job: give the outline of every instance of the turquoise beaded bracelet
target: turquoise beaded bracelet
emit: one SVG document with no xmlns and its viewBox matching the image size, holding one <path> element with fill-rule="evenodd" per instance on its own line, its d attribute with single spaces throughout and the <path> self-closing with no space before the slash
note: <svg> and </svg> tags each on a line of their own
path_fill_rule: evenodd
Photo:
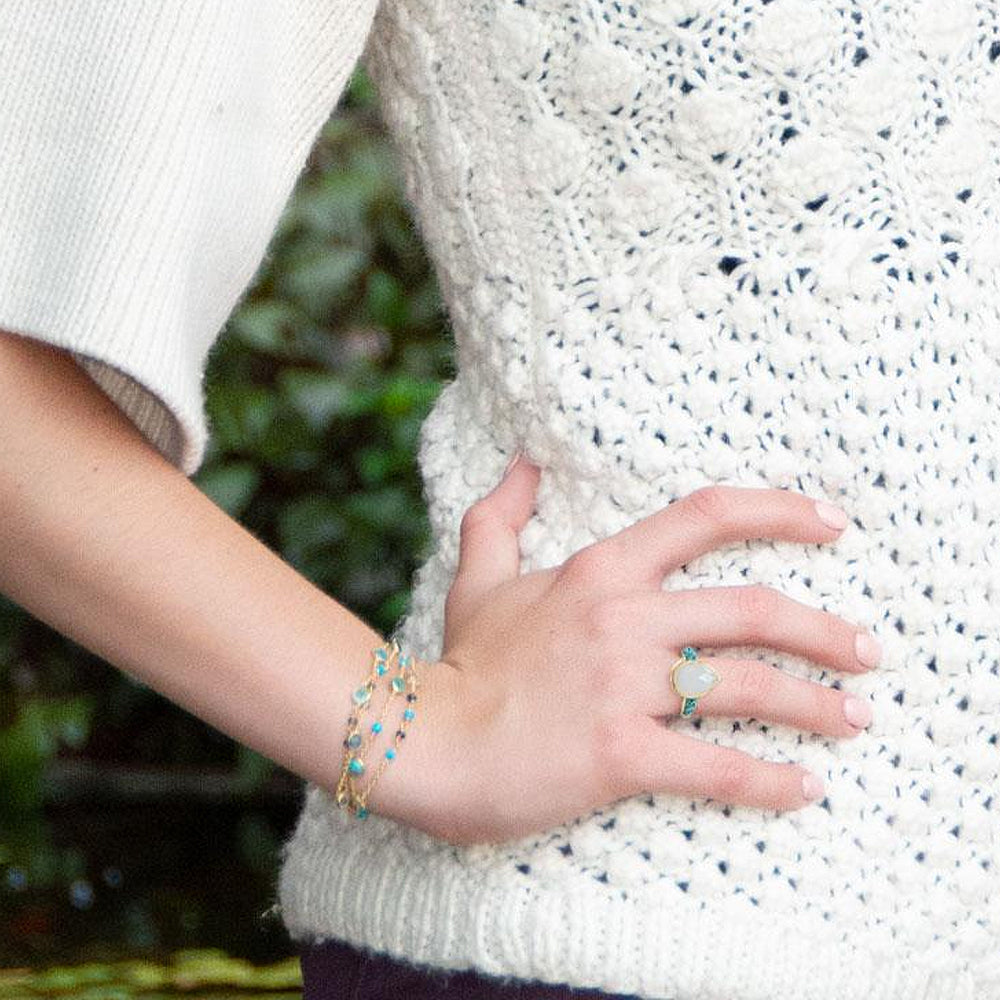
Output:
<svg viewBox="0 0 1000 1000">
<path fill-rule="evenodd" d="M 343 755 L 341 771 L 335 795 L 337 805 L 350 811 L 359 819 L 365 819 L 369 813 L 368 803 L 372 790 L 388 764 L 396 758 L 401 741 L 405 738 L 408 724 L 415 716 L 415 703 L 417 699 L 417 662 L 412 655 L 403 654 L 395 636 L 386 645 L 373 649 L 373 659 L 369 676 L 351 695 L 352 710 L 343 744 Z M 391 740 L 391 745 L 384 750 L 379 765 L 362 790 L 355 780 L 368 773 L 369 752 L 377 736 L 383 732 L 385 716 L 391 702 L 398 700 L 399 695 L 405 697 L 405 704 L 399 724 Z M 387 675 L 394 670 L 386 685 L 387 691 L 379 716 L 368 728 L 367 736 L 363 735 L 361 716 L 370 705 L 379 678 Z"/>
</svg>

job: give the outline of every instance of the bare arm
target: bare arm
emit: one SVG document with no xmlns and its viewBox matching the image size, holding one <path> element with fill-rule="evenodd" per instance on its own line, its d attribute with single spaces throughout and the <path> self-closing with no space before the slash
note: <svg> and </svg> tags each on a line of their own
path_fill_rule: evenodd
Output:
<svg viewBox="0 0 1000 1000">
<path fill-rule="evenodd" d="M 0 589 L 29 612 L 119 668 L 125 669 L 192 713 L 300 775 L 332 789 L 336 784 L 351 693 L 368 672 L 372 648 L 383 641 L 378 633 L 306 579 L 217 506 L 157 452 L 65 352 L 38 341 L 0 331 L 0 515 L 4 539 L 0 551 Z M 420 734 L 414 724 L 408 743 L 418 750 Z M 394 776 L 386 773 L 379 785 L 389 793 Z"/>
</svg>

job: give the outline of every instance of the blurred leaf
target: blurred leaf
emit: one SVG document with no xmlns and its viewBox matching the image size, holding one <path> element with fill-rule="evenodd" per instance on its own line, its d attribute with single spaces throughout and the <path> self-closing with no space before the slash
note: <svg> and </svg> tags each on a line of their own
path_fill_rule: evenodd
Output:
<svg viewBox="0 0 1000 1000">
<path fill-rule="evenodd" d="M 412 497 L 398 487 L 387 487 L 347 497 L 345 503 L 345 509 L 358 520 L 373 527 L 384 529 L 391 527 L 398 530 L 404 527 L 414 514 L 414 505 Z"/>
<path fill-rule="evenodd" d="M 384 181 L 376 174 L 354 170 L 326 174 L 305 190 L 294 204 L 294 220 L 325 241 L 369 248 L 373 239 L 368 217 L 372 201 L 380 195 L 384 187 Z"/>
<path fill-rule="evenodd" d="M 403 325 L 407 316 L 407 299 L 402 284 L 391 275 L 381 270 L 375 270 L 368 276 L 367 293 L 367 307 L 375 322 L 390 328 L 396 328 Z"/>
<path fill-rule="evenodd" d="M 328 372 L 297 369 L 286 369 L 278 374 L 278 383 L 283 394 L 290 404 L 304 417 L 308 420 L 313 430 L 319 432 L 324 431 L 334 416 L 351 415 L 355 414 L 358 400 L 353 388 L 340 377 Z"/>
<path fill-rule="evenodd" d="M 266 299 L 246 304 L 238 309 L 230 321 L 229 328 L 248 348 L 283 355 L 288 351 L 290 335 L 296 324 L 295 310 L 287 303 L 279 299 Z"/>
<path fill-rule="evenodd" d="M 38 806 L 41 792 L 41 778 L 46 764 L 57 752 L 60 744 L 78 746 L 87 738 L 94 709 L 94 700 L 91 696 L 78 695 L 61 699 L 43 700 L 31 699 L 23 704 L 13 724 L 0 731 L 0 815 L 24 813 Z"/>
<path fill-rule="evenodd" d="M 440 387 L 436 381 L 418 378 L 401 371 L 395 375 L 388 384 L 382 400 L 382 409 L 385 414 L 393 417 L 407 413 L 416 406 L 427 411 L 438 394 Z"/>
<path fill-rule="evenodd" d="M 232 517 L 239 517 L 246 508 L 260 484 L 260 475 L 253 463 L 246 461 L 235 461 L 198 471 L 197 483 L 204 493 Z"/>
<path fill-rule="evenodd" d="M 330 497 L 319 494 L 311 494 L 293 500 L 284 507 L 279 516 L 278 529 L 281 548 L 286 558 L 296 564 L 311 549 L 328 546 L 340 540 L 346 532 L 346 525 L 337 501 Z"/>
<path fill-rule="evenodd" d="M 270 390 L 255 386 L 235 384 L 224 384 L 216 387 L 206 401 L 206 406 L 213 431 L 222 447 L 236 452 L 251 448 L 261 437 L 275 415 L 278 400 Z"/>
<path fill-rule="evenodd" d="M 311 316 L 319 320 L 334 312 L 338 304 L 355 292 L 368 261 L 367 254 L 362 250 L 347 246 L 331 246 L 316 243 L 290 254 L 289 266 L 278 278 L 279 291 L 298 303 Z"/>
<path fill-rule="evenodd" d="M 374 104 L 376 99 L 376 92 L 372 81 L 363 64 L 359 63 L 350 78 L 347 90 L 347 98 L 353 103 L 363 106 L 368 106 Z"/>
<path fill-rule="evenodd" d="M 372 486 L 383 483 L 393 475 L 405 470 L 412 460 L 412 456 L 389 450 L 382 446 L 375 446 L 361 449 L 357 452 L 358 471 L 367 486 Z"/>
<path fill-rule="evenodd" d="M 0 995 L 7 997 L 71 997 L 85 999 L 145 997 L 149 1000 L 166 994 L 147 991 L 169 989 L 169 996 L 176 996 L 178 990 L 192 996 L 195 990 L 213 991 L 212 995 L 218 997 L 238 995 L 263 1000 L 262 991 L 292 991 L 301 989 L 301 969 L 297 956 L 257 967 L 244 959 L 231 957 L 217 949 L 177 951 L 171 962 L 163 963 L 130 959 L 118 962 L 52 966 L 34 971 L 20 969 L 0 970 Z M 215 992 L 226 988 L 239 990 L 239 994 Z"/>
</svg>

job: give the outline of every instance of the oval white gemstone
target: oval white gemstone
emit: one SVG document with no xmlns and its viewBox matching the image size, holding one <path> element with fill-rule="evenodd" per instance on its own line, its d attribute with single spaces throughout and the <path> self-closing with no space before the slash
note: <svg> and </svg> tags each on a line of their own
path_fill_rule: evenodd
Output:
<svg viewBox="0 0 1000 1000">
<path fill-rule="evenodd" d="M 715 673 L 706 665 L 695 662 L 689 662 L 679 665 L 674 672 L 674 685 L 679 694 L 685 697 L 700 697 L 707 693 L 715 684 L 717 680 Z"/>
</svg>

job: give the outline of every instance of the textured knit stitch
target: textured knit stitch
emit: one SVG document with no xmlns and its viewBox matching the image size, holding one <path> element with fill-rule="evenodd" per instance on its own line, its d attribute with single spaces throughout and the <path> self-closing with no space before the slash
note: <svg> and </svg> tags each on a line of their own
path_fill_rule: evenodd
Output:
<svg viewBox="0 0 1000 1000">
<path fill-rule="evenodd" d="M 668 589 L 761 582 L 874 629 L 886 649 L 882 664 L 866 676 L 843 676 L 775 650 L 745 649 L 792 673 L 864 694 L 874 706 L 873 726 L 855 739 L 831 740 L 782 725 L 709 717 L 669 725 L 760 757 L 801 763 L 823 775 L 828 795 L 820 804 L 781 814 L 665 795 L 637 796 L 536 836 L 499 846 L 453 848 L 373 813 L 361 826 L 313 786 L 281 867 L 281 911 L 297 939 L 337 937 L 417 962 L 687 1000 L 1000 1000 L 999 756 L 1000 644 L 991 611 L 1000 561 L 998 278 L 1000 93 L 998 5 L 967 0 L 381 0 L 305 0 L 216 4 L 203 0 L 72 0 L 51 6 L 26 2 L 0 6 L 0 325 L 72 348 L 155 445 L 187 472 L 198 468 L 207 432 L 200 397 L 205 352 L 260 258 L 292 183 L 362 44 L 398 148 L 408 195 L 435 262 L 456 337 L 458 370 L 424 425 L 419 458 L 436 545 L 418 574 L 400 638 L 424 659 L 437 657 L 463 510 L 495 484 L 510 453 L 521 446 L 543 469 L 536 512 L 520 536 L 524 571 L 553 565 L 707 482 L 790 488 L 843 505 L 854 521 L 834 545 L 756 541 L 709 552 L 663 582 Z"/>
<path fill-rule="evenodd" d="M 764 583 L 871 628 L 885 645 L 883 664 L 866 676 L 844 675 L 776 650 L 743 649 L 797 675 L 852 690 L 872 702 L 874 724 L 855 739 L 831 739 L 775 724 L 707 717 L 693 724 L 698 737 L 772 760 L 801 762 L 825 779 L 824 802 L 780 814 L 664 795 L 633 797 L 558 828 L 503 845 L 453 848 L 373 814 L 362 827 L 312 787 L 282 870 L 282 911 L 293 935 L 339 938 L 416 961 L 682 1000 L 998 1000 L 1000 993 L 999 639 L 991 606 L 1000 585 L 1000 326 L 998 322 L 1000 93 L 998 4 L 907 0 L 636 0 L 382 0 L 364 56 L 398 146 L 408 194 L 434 257 L 455 331 L 459 367 L 423 428 L 420 459 L 437 546 L 418 574 L 401 638 L 425 658 L 440 655 L 444 599 L 456 568 L 461 513 L 494 485 L 517 446 L 543 467 L 537 511 L 522 533 L 522 571 L 551 566 L 707 482 L 790 488 L 843 505 L 854 521 L 834 545 L 754 541 L 713 550 L 663 581 L 668 588 Z"/>
</svg>

